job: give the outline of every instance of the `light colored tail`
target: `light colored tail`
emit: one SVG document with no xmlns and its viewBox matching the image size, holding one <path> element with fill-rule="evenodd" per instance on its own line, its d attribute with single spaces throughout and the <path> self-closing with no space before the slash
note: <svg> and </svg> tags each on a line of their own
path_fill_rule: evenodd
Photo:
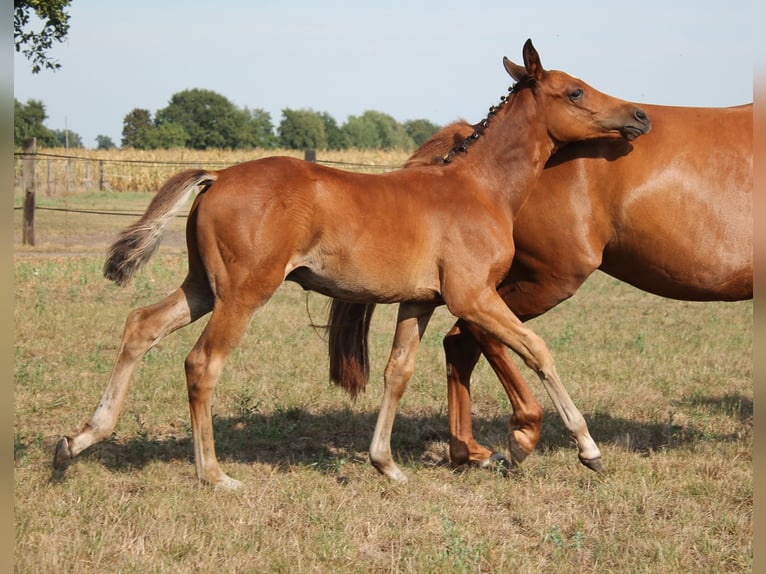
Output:
<svg viewBox="0 0 766 574">
<path fill-rule="evenodd" d="M 133 276 L 151 257 L 158 247 L 168 224 L 188 200 L 197 187 L 201 185 L 208 187 L 217 179 L 218 173 L 198 169 L 183 171 L 169 178 L 150 203 L 146 211 L 138 221 L 121 232 L 109 249 L 103 270 L 104 276 L 121 286 L 127 284 Z"/>
</svg>

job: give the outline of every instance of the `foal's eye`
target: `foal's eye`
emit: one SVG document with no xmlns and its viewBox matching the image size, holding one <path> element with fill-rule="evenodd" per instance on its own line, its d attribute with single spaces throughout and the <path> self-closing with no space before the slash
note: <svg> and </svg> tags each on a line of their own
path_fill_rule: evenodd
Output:
<svg viewBox="0 0 766 574">
<path fill-rule="evenodd" d="M 575 101 L 581 99 L 584 93 L 583 89 L 577 88 L 579 89 L 574 89 L 569 95 L 570 100 Z"/>
</svg>

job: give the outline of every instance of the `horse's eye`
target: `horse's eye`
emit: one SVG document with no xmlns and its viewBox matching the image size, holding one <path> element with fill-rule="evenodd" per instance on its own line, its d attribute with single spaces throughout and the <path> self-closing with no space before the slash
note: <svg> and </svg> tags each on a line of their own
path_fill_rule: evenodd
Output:
<svg viewBox="0 0 766 574">
<path fill-rule="evenodd" d="M 569 95 L 570 100 L 575 101 L 581 99 L 584 93 L 583 89 L 578 88 L 578 89 L 573 90 Z"/>
</svg>

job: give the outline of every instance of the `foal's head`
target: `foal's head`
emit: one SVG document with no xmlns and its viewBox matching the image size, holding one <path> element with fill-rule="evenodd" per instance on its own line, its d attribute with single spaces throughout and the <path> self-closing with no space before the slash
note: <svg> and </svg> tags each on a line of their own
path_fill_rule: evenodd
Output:
<svg viewBox="0 0 766 574">
<path fill-rule="evenodd" d="M 645 112 L 635 104 L 602 93 L 582 81 L 563 72 L 543 69 L 537 52 L 528 39 L 523 48 L 524 66 L 517 65 L 504 57 L 505 70 L 517 81 L 517 89 L 530 88 L 538 102 L 538 116 L 546 125 L 550 136 L 558 146 L 575 141 L 612 137 L 621 137 L 629 141 L 650 131 L 651 124 Z"/>
</svg>

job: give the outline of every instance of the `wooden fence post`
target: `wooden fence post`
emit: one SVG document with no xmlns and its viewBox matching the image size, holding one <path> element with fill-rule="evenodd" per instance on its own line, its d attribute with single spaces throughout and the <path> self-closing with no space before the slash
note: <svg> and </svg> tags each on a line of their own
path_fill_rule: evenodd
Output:
<svg viewBox="0 0 766 574">
<path fill-rule="evenodd" d="M 22 241 L 24 245 L 35 245 L 34 227 L 35 207 L 35 170 L 36 138 L 32 137 L 24 140 L 22 146 L 23 155 L 22 170 L 23 187 L 25 192 L 24 203 L 24 219 L 22 233 Z"/>
<path fill-rule="evenodd" d="M 316 150 L 310 149 L 308 149 L 304 151 L 304 157 L 305 161 L 314 162 L 316 162 Z"/>
</svg>

